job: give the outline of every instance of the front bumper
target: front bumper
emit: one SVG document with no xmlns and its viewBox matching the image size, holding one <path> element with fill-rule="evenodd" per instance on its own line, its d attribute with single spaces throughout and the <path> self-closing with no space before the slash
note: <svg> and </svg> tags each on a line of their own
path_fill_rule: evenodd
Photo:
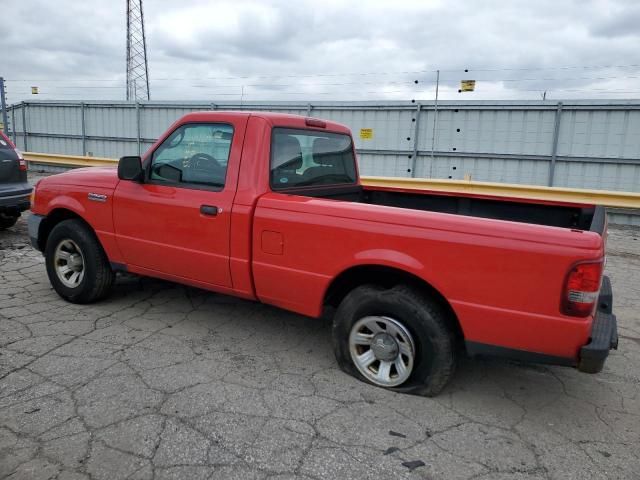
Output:
<svg viewBox="0 0 640 480">
<path fill-rule="evenodd" d="M 613 303 L 613 297 L 611 284 L 609 279 L 606 275 L 603 280 L 596 313 L 593 321 L 591 335 L 589 343 L 580 349 L 579 360 L 577 368 L 582 372 L 591 373 L 597 373 L 601 371 L 608 356 L 611 349 L 617 349 L 618 343 L 617 323 L 616 316 L 612 313 Z"/>
<path fill-rule="evenodd" d="M 40 225 L 45 217 L 42 215 L 34 214 L 32 213 L 27 220 L 28 232 L 31 243 L 34 248 L 38 250 L 41 250 L 38 239 L 39 235 Z"/>
</svg>

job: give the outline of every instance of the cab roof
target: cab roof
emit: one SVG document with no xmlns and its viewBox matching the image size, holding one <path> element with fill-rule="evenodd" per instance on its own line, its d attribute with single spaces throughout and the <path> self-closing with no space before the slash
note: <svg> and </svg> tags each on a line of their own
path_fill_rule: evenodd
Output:
<svg viewBox="0 0 640 480">
<path fill-rule="evenodd" d="M 210 122 L 233 118 L 256 117 L 263 119 L 274 127 L 284 127 L 310 129 L 321 129 L 329 131 L 351 134 L 350 129 L 342 124 L 314 117 L 308 117 L 285 113 L 254 111 L 221 111 L 216 110 L 190 113 L 185 115 L 178 121 L 179 123 L 194 122 Z M 326 127 L 318 127 L 317 121 L 324 123 Z M 312 119 L 316 124 L 311 125 L 307 124 L 307 121 Z"/>
</svg>

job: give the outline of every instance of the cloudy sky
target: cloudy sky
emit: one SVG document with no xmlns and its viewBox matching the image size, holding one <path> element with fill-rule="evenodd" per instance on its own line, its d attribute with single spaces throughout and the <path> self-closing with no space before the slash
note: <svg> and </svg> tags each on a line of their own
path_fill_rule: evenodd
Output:
<svg viewBox="0 0 640 480">
<path fill-rule="evenodd" d="M 433 99 L 435 88 L 436 70 L 440 70 L 440 99 L 540 99 L 545 91 L 547 99 L 578 98 L 640 98 L 640 2 L 636 0 L 541 0 L 533 1 L 487 0 L 470 2 L 435 0 L 356 1 L 146 0 L 144 6 L 152 100 L 375 100 Z M 125 99 L 125 0 L 1 0 L 3 27 L 0 31 L 0 75 L 6 78 L 9 103 L 32 99 Z M 465 79 L 476 79 L 476 92 L 458 93 L 459 81 Z M 30 95 L 31 86 L 39 86 L 39 96 Z"/>
</svg>

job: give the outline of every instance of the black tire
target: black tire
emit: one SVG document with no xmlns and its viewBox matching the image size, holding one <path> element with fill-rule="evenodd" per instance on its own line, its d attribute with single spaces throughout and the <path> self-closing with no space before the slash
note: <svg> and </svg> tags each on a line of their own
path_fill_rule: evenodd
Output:
<svg viewBox="0 0 640 480">
<path fill-rule="evenodd" d="M 45 249 L 45 260 L 48 277 L 54 289 L 61 297 L 70 302 L 81 304 L 91 303 L 106 297 L 109 293 L 115 277 L 106 255 L 94 233 L 86 224 L 79 220 L 73 219 L 63 221 L 56 225 L 49 234 Z M 84 263 L 84 275 L 77 287 L 71 288 L 63 284 L 57 274 L 54 257 L 55 251 L 59 244 L 66 240 L 71 240 L 79 247 Z"/>
<path fill-rule="evenodd" d="M 347 373 L 363 381 L 373 384 L 359 370 L 352 360 L 349 345 L 349 338 L 352 328 L 358 320 L 368 316 L 384 316 L 394 318 L 412 335 L 415 349 L 415 356 L 411 373 L 407 380 L 399 386 L 385 388 L 401 392 L 426 396 L 434 396 L 441 392 L 454 373 L 456 362 L 456 336 L 445 311 L 439 305 L 417 290 L 405 285 L 399 285 L 389 289 L 366 285 L 355 288 L 342 301 L 334 318 L 332 336 L 334 352 L 340 368 Z"/>
<path fill-rule="evenodd" d="M 15 225 L 19 217 L 19 215 L 9 215 L 2 213 L 0 213 L 0 230 L 4 230 L 9 228 Z"/>
</svg>

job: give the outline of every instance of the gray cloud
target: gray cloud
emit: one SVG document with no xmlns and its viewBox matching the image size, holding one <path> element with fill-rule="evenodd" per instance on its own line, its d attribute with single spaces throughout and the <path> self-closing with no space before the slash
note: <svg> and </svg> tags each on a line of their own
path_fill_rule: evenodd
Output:
<svg viewBox="0 0 640 480">
<path fill-rule="evenodd" d="M 602 12 L 602 15 L 598 16 L 590 27 L 590 32 L 595 36 L 608 38 L 625 37 L 638 37 L 640 21 L 640 5 L 636 2 L 632 0 L 627 2 L 622 2 L 622 4 L 614 5 Z"/>
<path fill-rule="evenodd" d="M 341 100 L 433 98 L 435 70 L 440 68 L 442 99 L 533 99 L 546 90 L 549 98 L 637 98 L 640 55 L 636 47 L 640 39 L 640 7 L 629 1 L 509 1 L 487 0 L 477 2 L 421 1 L 316 2 L 311 0 L 262 2 L 249 0 L 197 1 L 145 0 L 152 98 L 179 100 L 249 99 L 306 100 Z M 99 1 L 43 0 L 4 0 L 5 26 L 0 32 L 0 75 L 6 76 L 10 102 L 30 99 L 29 86 L 39 85 L 44 99 L 122 99 L 124 95 L 125 5 Z M 477 91 L 470 94 L 457 94 L 460 79 L 477 79 Z"/>
</svg>

